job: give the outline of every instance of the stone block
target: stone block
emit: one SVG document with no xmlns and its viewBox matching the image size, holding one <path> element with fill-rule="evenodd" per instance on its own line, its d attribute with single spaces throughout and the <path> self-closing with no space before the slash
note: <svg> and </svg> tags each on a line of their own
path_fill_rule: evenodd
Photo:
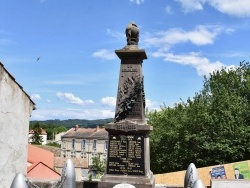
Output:
<svg viewBox="0 0 250 188">
<path fill-rule="evenodd" d="M 211 188 L 250 188 L 250 180 L 220 180 L 214 179 L 216 180 L 211 180 Z"/>
</svg>

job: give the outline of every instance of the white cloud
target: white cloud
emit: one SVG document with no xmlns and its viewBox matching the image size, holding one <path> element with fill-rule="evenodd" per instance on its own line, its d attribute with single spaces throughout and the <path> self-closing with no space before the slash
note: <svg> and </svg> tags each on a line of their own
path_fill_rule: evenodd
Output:
<svg viewBox="0 0 250 188">
<path fill-rule="evenodd" d="M 83 100 L 78 97 L 74 96 L 75 95 L 71 93 L 67 93 L 57 92 L 56 94 L 58 98 L 68 103 L 72 104 L 81 105 L 79 106 L 84 106 L 88 104 L 94 104 L 94 101 L 90 100 L 83 101 Z"/>
<path fill-rule="evenodd" d="M 168 14 L 173 14 L 173 11 L 171 6 L 167 5 L 165 8 L 165 12 Z"/>
<path fill-rule="evenodd" d="M 53 102 L 49 99 L 46 99 L 47 104 L 48 103 L 52 103 Z"/>
<path fill-rule="evenodd" d="M 108 35 L 117 39 L 120 40 L 125 38 L 125 34 L 120 32 L 114 31 L 108 28 L 106 31 Z"/>
<path fill-rule="evenodd" d="M 115 113 L 115 112 L 111 110 L 93 109 L 84 109 L 86 110 L 80 109 L 36 109 L 36 110 L 32 112 L 31 119 L 32 120 L 40 120 L 59 119 L 63 120 L 66 119 L 86 119 L 91 120 L 98 119 L 113 118 Z"/>
<path fill-rule="evenodd" d="M 47 81 L 46 84 L 53 85 L 81 85 L 84 84 L 79 81 L 67 81 L 69 80 L 64 81 L 60 80 L 61 81 Z"/>
<path fill-rule="evenodd" d="M 246 17 L 250 16 L 250 1 L 248 0 L 213 0 L 207 1 L 208 3 L 215 8 L 221 12 L 227 14 L 239 17 Z"/>
<path fill-rule="evenodd" d="M 33 94 L 32 96 L 31 94 L 31 99 L 35 101 L 41 100 L 41 96 L 38 94 Z"/>
<path fill-rule="evenodd" d="M 98 51 L 93 53 L 94 58 L 95 57 L 98 57 L 102 59 L 109 60 L 115 59 L 116 57 L 114 52 L 113 51 L 105 50 L 107 49 L 102 49 Z"/>
<path fill-rule="evenodd" d="M 167 53 L 158 51 L 152 55 L 156 57 L 160 57 L 164 58 L 164 61 L 178 63 L 178 64 L 187 65 L 191 66 L 195 68 L 199 76 L 209 75 L 209 73 L 211 73 L 216 70 L 220 70 L 223 67 L 227 67 L 219 61 L 212 62 L 208 59 L 205 57 L 203 57 L 201 53 L 192 52 L 187 54 L 176 55 L 172 53 Z"/>
<path fill-rule="evenodd" d="M 193 30 L 189 31 L 185 31 L 179 28 L 175 28 L 167 30 L 168 31 L 162 31 L 154 34 L 148 35 L 144 41 L 148 46 L 154 46 L 167 49 L 171 47 L 173 45 L 180 43 L 185 43 L 189 42 L 196 45 L 204 45 L 213 44 L 216 37 L 216 36 L 222 32 L 223 28 L 219 26 L 215 25 L 216 26 L 206 25 L 199 25 Z"/>
<path fill-rule="evenodd" d="M 149 100 L 150 99 L 146 99 L 146 109 L 147 107 L 149 111 L 154 110 L 159 110 L 160 108 L 157 104 L 157 102 Z"/>
<path fill-rule="evenodd" d="M 213 7 L 222 13 L 238 17 L 249 17 L 250 15 L 250 1 L 248 0 L 175 0 L 175 1 L 180 3 L 184 11 L 185 12 L 189 12 L 199 10 L 203 10 L 203 5 L 206 3 Z"/>
<path fill-rule="evenodd" d="M 129 0 L 130 2 L 135 3 L 139 5 L 143 3 L 145 1 L 143 0 Z"/>
<path fill-rule="evenodd" d="M 117 106 L 116 105 L 116 98 L 114 97 L 105 97 L 101 99 L 101 103 L 108 106 L 113 107 Z"/>
<path fill-rule="evenodd" d="M 202 5 L 204 1 L 205 0 L 174 0 L 177 2 L 181 3 L 182 9 L 183 7 L 184 12 L 189 12 L 197 10 L 203 10 L 203 6 Z"/>
</svg>

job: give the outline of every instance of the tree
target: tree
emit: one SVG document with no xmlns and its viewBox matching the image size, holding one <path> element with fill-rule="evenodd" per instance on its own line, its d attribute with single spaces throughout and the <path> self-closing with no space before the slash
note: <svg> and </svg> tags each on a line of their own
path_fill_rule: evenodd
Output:
<svg viewBox="0 0 250 188">
<path fill-rule="evenodd" d="M 43 140 L 44 139 L 40 136 L 42 132 L 42 128 L 41 128 L 39 123 L 38 122 L 34 125 L 33 130 L 33 135 L 31 136 L 32 142 L 32 144 L 41 144 Z"/>
<path fill-rule="evenodd" d="M 47 139 L 50 140 L 54 140 L 55 134 L 61 133 L 62 132 L 66 132 L 68 129 L 66 127 L 53 124 L 52 123 L 37 122 L 34 124 L 34 122 L 31 122 L 30 125 L 30 129 L 34 129 L 32 128 L 38 123 L 39 123 L 39 124 L 41 128 L 46 130 L 47 135 Z"/>
<path fill-rule="evenodd" d="M 101 154 L 97 154 L 99 155 L 97 157 L 93 157 L 92 160 L 92 164 L 91 171 L 97 172 L 95 173 L 97 174 L 96 177 L 98 178 L 102 177 L 101 176 L 104 172 L 106 168 L 106 162 L 102 160 L 101 159 Z M 92 179 L 92 174 L 91 177 Z"/>
<path fill-rule="evenodd" d="M 214 72 L 208 77 L 204 77 L 204 85 L 201 91 L 196 93 L 192 99 L 189 98 L 186 102 L 183 101 L 171 108 L 163 106 L 159 112 L 150 112 L 148 116 L 150 124 L 154 126 L 154 130 L 151 135 L 151 168 L 154 173 L 166 172 L 186 169 L 191 162 L 195 163 L 197 167 L 213 165 L 249 159 L 250 153 L 250 71 L 250 64 L 242 61 L 238 67 L 229 69 L 223 68 L 222 70 Z"/>
</svg>

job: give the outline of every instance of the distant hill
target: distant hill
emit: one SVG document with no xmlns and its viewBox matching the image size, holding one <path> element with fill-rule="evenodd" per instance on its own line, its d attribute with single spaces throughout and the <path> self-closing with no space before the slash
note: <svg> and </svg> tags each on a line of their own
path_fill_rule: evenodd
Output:
<svg viewBox="0 0 250 188">
<path fill-rule="evenodd" d="M 75 126 L 76 124 L 80 126 L 78 127 L 86 127 L 93 128 L 97 126 L 97 125 L 102 126 L 113 121 L 113 118 L 107 118 L 109 119 L 105 119 L 89 120 L 74 119 L 62 120 L 57 119 L 53 120 L 37 121 L 30 121 L 30 125 L 33 125 L 38 122 L 40 124 L 54 125 L 59 126 L 63 126 L 67 128 L 71 128 Z"/>
</svg>

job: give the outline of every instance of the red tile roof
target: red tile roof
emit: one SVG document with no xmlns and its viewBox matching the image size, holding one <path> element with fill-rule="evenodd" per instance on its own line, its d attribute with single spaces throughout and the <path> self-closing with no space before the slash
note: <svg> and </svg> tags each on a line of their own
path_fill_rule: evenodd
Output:
<svg viewBox="0 0 250 188">
<path fill-rule="evenodd" d="M 102 128 L 96 127 L 98 128 L 76 128 L 72 129 L 66 133 L 66 134 L 61 137 L 63 138 L 79 138 L 98 139 L 108 139 L 108 132 L 104 129 L 106 128 Z"/>
<path fill-rule="evenodd" d="M 54 155 L 53 153 L 43 149 L 37 147 L 33 145 L 29 144 L 28 147 L 28 161 L 32 163 L 38 162 L 42 162 L 51 168 L 54 168 Z"/>
<path fill-rule="evenodd" d="M 88 163 L 87 159 L 79 158 L 69 158 L 71 159 L 73 163 L 75 168 L 88 168 Z M 55 167 L 60 167 L 58 168 L 64 167 L 65 162 L 66 164 L 67 158 L 55 157 Z"/>
<path fill-rule="evenodd" d="M 47 135 L 47 133 L 45 129 L 42 129 L 41 135 Z M 29 134 L 34 134 L 34 130 L 30 129 L 32 130 L 29 130 Z"/>
<path fill-rule="evenodd" d="M 34 178 L 53 179 L 60 179 L 60 174 L 55 171 L 54 168 L 54 155 L 53 153 L 37 147 L 33 145 L 29 144 L 28 147 L 28 163 L 32 164 L 31 165 L 27 167 L 27 177 L 30 178 Z"/>
<path fill-rule="evenodd" d="M 61 175 L 53 169 L 48 166 L 42 162 L 36 162 L 36 163 L 29 167 L 27 171 L 27 176 L 28 178 L 43 179 L 60 179 L 61 177 Z"/>
</svg>

